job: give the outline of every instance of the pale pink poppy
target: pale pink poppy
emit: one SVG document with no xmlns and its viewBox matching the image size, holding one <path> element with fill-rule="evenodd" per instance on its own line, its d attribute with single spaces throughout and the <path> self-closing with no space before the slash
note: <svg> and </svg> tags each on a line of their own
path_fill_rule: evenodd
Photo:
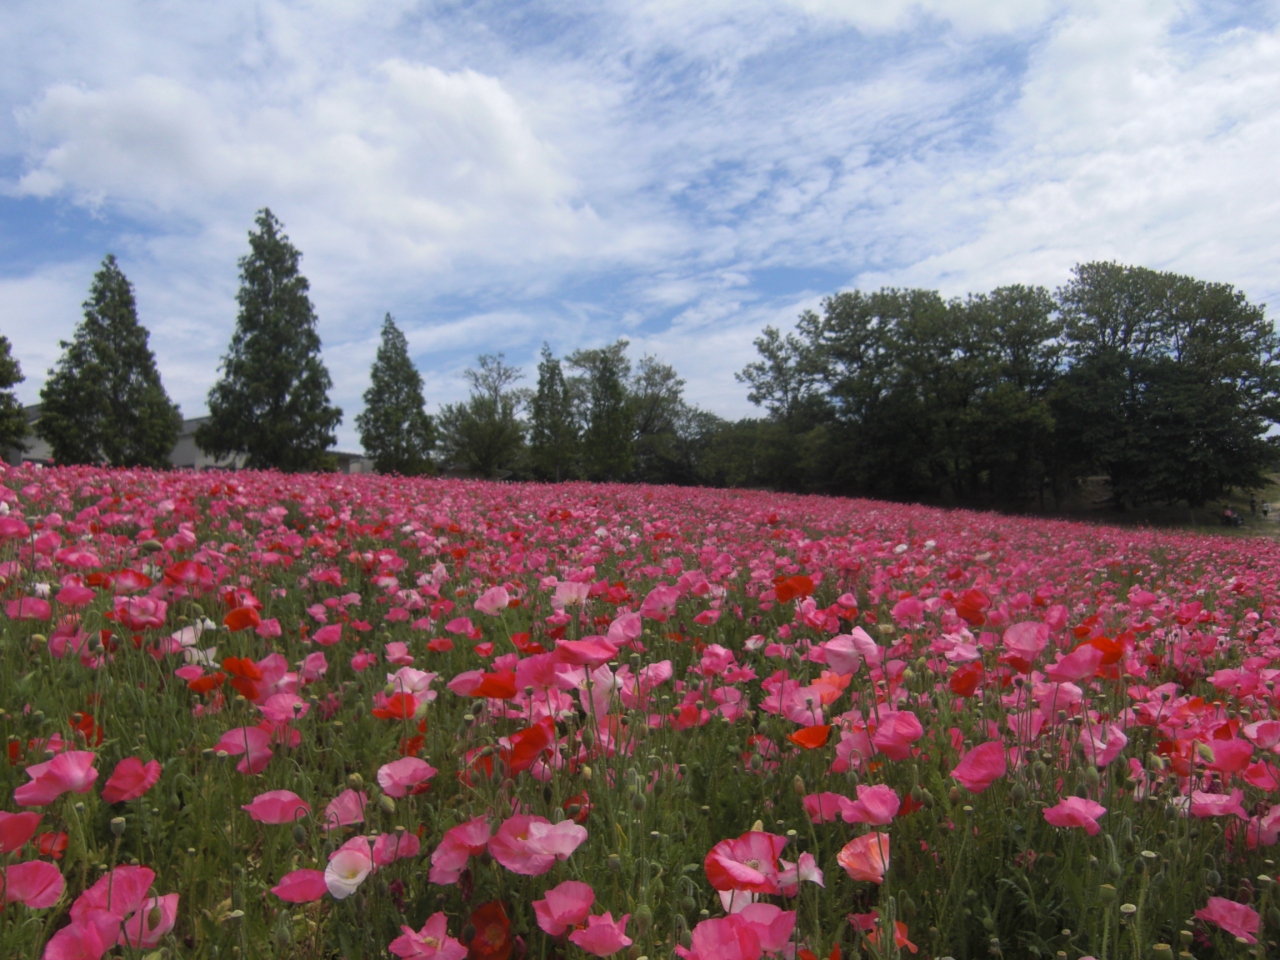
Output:
<svg viewBox="0 0 1280 960">
<path fill-rule="evenodd" d="M 879 884 L 883 882 L 890 861 L 890 835 L 882 833 L 870 833 L 851 841 L 842 848 L 837 855 L 837 861 L 854 880 L 866 881 Z"/>
<path fill-rule="evenodd" d="M 108 803 L 117 803 L 133 800 L 142 796 L 158 781 L 162 771 L 161 765 L 155 759 L 143 764 L 141 760 L 135 757 L 127 757 L 120 761 L 101 791 L 103 800 Z"/>
<path fill-rule="evenodd" d="M 482 854 L 490 841 L 490 827 L 486 818 L 481 816 L 447 830 L 431 857 L 430 882 L 441 885 L 449 885 L 457 882 L 470 856 Z"/>
<path fill-rule="evenodd" d="M 1074 796 L 1062 798 L 1055 806 L 1043 809 L 1044 820 L 1055 827 L 1083 827 L 1088 835 L 1093 836 L 1098 834 L 1101 828 L 1096 819 L 1107 812 L 1105 807 L 1091 800 Z"/>
<path fill-rule="evenodd" d="M 496 586 L 487 590 L 476 599 L 474 607 L 477 611 L 489 616 L 499 616 L 506 610 L 511 598 L 506 589 L 501 586 Z"/>
<path fill-rule="evenodd" d="M 399 859 L 417 856 L 421 849 L 421 843 L 417 835 L 406 831 L 381 834 L 373 844 L 372 853 L 372 859 L 377 866 L 385 866 Z"/>
<path fill-rule="evenodd" d="M 999 657 L 1000 662 L 1009 663 L 1021 672 L 1028 673 L 1036 660 L 1047 644 L 1050 630 L 1048 624 L 1032 621 L 1010 625 L 1005 631 L 1003 638 L 1003 646 L 1007 652 Z"/>
<path fill-rule="evenodd" d="M 1248 815 L 1242 806 L 1243 791 L 1238 788 L 1231 790 L 1229 794 L 1214 794 L 1198 790 L 1192 792 L 1189 805 L 1189 813 L 1198 818 L 1206 818 L 1230 815 L 1234 815 L 1242 819 L 1248 819 Z"/>
<path fill-rule="evenodd" d="M 374 868 L 371 848 L 368 839 L 364 837 L 356 837 L 346 843 L 331 856 L 324 872 L 325 883 L 329 893 L 336 899 L 345 899 L 354 893 Z"/>
<path fill-rule="evenodd" d="M 997 741 L 981 743 L 968 751 L 952 771 L 951 776 L 972 792 L 979 793 L 988 788 L 995 780 L 1006 775 L 1007 763 L 1004 745 Z"/>
<path fill-rule="evenodd" d="M 325 830 L 332 830 L 342 826 L 351 825 L 364 822 L 364 809 L 369 804 L 366 792 L 348 788 L 332 800 L 326 807 L 324 816 Z"/>
<path fill-rule="evenodd" d="M 255 797 L 251 804 L 241 806 L 255 821 L 267 824 L 276 825 L 291 823 L 311 812 L 311 805 L 290 790 L 276 790 L 262 793 Z"/>
<path fill-rule="evenodd" d="M 299 680 L 304 683 L 315 683 L 326 674 L 328 666 L 324 653 L 317 651 L 306 656 L 302 662 L 299 673 Z"/>
<path fill-rule="evenodd" d="M 99 772 L 92 766 L 97 757 L 92 751 L 66 751 L 48 761 L 30 766 L 25 770 L 31 782 L 19 786 L 14 792 L 14 801 L 21 806 L 45 806 L 68 792 L 85 793 L 91 790 Z"/>
<path fill-rule="evenodd" d="M 1242 938 L 1249 944 L 1257 943 L 1256 937 L 1260 924 L 1260 917 L 1257 911 L 1247 905 L 1219 897 L 1210 897 L 1205 908 L 1196 911 L 1195 917 L 1213 923 L 1234 936 Z"/>
<path fill-rule="evenodd" d="M 585 920 L 595 899 L 594 892 L 590 885 L 577 881 L 568 880 L 546 891 L 544 899 L 534 901 L 533 906 L 539 927 L 549 935 L 558 936 Z"/>
<path fill-rule="evenodd" d="M 4 903 L 20 903 L 31 909 L 42 909 L 54 905 L 62 895 L 65 885 L 63 875 L 56 866 L 47 862 L 38 860 L 13 864 L 0 870 L 0 885 L 3 889 Z"/>
<path fill-rule="evenodd" d="M 569 581 L 557 583 L 551 601 L 552 607 L 558 611 L 563 611 L 566 607 L 579 606 L 587 601 L 590 589 L 588 584 Z"/>
<path fill-rule="evenodd" d="M 286 874 L 275 887 L 271 888 L 271 892 L 281 899 L 293 903 L 305 903 L 320 900 L 328 890 L 324 871 L 312 869 L 299 869 Z"/>
<path fill-rule="evenodd" d="M 437 773 L 436 769 L 421 759 L 414 757 L 405 757 L 386 764 L 379 768 L 376 779 L 386 795 L 396 798 L 404 797 L 414 788 L 430 779 Z"/>
<path fill-rule="evenodd" d="M 400 641 L 395 641 L 385 644 L 385 657 L 388 663 L 399 665 L 410 666 L 414 663 L 414 658 L 409 652 L 407 643 Z"/>
<path fill-rule="evenodd" d="M 601 957 L 608 957 L 631 945 L 633 941 L 625 935 L 625 928 L 630 915 L 623 915 L 617 922 L 613 918 L 611 912 L 607 912 L 602 916 L 588 916 L 586 929 L 575 931 L 569 934 L 569 940 L 587 953 Z"/>
<path fill-rule="evenodd" d="M 852 803 L 847 798 L 832 792 L 806 795 L 803 799 L 803 806 L 808 816 L 813 823 L 818 824 L 833 822 L 840 818 L 845 805 Z"/>
<path fill-rule="evenodd" d="M 792 897 L 797 896 L 800 882 L 810 882 L 825 887 L 823 871 L 818 868 L 815 857 L 810 853 L 806 852 L 800 854 L 795 864 L 780 857 L 779 862 L 780 869 L 778 879 L 783 895 Z"/>
<path fill-rule="evenodd" d="M 387 948 L 392 955 L 409 960 L 463 960 L 468 954 L 468 948 L 456 939 L 448 936 L 446 915 L 442 912 L 437 912 L 428 919 L 420 931 L 415 932 L 409 926 L 402 926 L 403 935 L 392 941 Z"/>
</svg>

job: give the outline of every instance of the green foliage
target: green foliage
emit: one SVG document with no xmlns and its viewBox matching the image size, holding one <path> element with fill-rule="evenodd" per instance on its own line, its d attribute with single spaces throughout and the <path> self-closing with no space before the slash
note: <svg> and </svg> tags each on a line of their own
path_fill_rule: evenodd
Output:
<svg viewBox="0 0 1280 960">
<path fill-rule="evenodd" d="M 481 477 L 493 477 L 507 474 L 517 467 L 523 452 L 524 426 L 518 418 L 518 411 L 526 399 L 524 392 L 511 388 L 522 376 L 521 369 L 504 364 L 503 355 L 480 355 L 477 369 L 468 369 L 464 375 L 472 388 L 468 402 L 445 405 L 438 418 L 444 462 Z"/>
<path fill-rule="evenodd" d="M 342 410 L 327 403 L 331 379 L 320 357 L 321 342 L 316 329 L 316 317 L 308 296 L 309 283 L 299 272 L 300 253 L 288 240 L 278 220 L 265 207 L 256 218 L 257 231 L 249 234 L 251 252 L 239 261 L 241 284 L 237 297 L 240 311 L 229 349 L 221 362 L 222 377 L 208 393 L 210 420 L 197 430 L 196 443 L 218 459 L 243 452 L 246 466 L 294 471 L 325 469 L 332 460 L 325 453 L 335 442 L 334 430 L 341 421 Z"/>
<path fill-rule="evenodd" d="M 431 469 L 430 452 L 435 442 L 435 427 L 430 416 L 424 411 L 423 382 L 408 353 L 407 341 L 388 312 L 384 320 L 381 340 L 371 372 L 371 387 L 364 393 L 365 409 L 355 420 L 365 452 L 373 458 L 376 470 L 381 473 L 396 473 L 407 476 L 427 472 Z"/>
<path fill-rule="evenodd" d="M 593 480 L 621 480 L 626 478 L 632 469 L 634 450 L 635 413 L 628 399 L 626 386 L 632 368 L 626 356 L 627 340 L 621 339 L 603 348 L 576 351 L 568 357 L 568 365 L 582 372 L 577 384 L 585 411 L 585 429 L 583 433 L 583 466 L 587 478 Z"/>
<path fill-rule="evenodd" d="M 22 406 L 17 399 L 11 388 L 24 380 L 19 363 L 12 355 L 10 341 L 5 337 L 0 335 L 0 453 L 7 451 L 22 451 L 26 449 L 24 442 L 28 429 L 26 416 Z"/>
<path fill-rule="evenodd" d="M 148 332 L 138 321 L 132 286 L 110 254 L 94 278 L 89 299 L 84 304 L 84 317 L 70 342 L 62 341 L 63 354 L 41 390 L 41 413 L 35 429 L 37 434 L 49 443 L 54 461 L 64 464 L 106 463 L 115 466 L 167 467 L 181 429 L 182 417 L 164 390 L 148 340 Z"/>
<path fill-rule="evenodd" d="M 580 440 L 573 393 L 564 375 L 560 361 L 553 356 L 548 345 L 544 343 L 538 368 L 537 388 L 530 401 L 529 446 L 530 461 L 534 475 L 540 479 L 558 482 L 575 476 Z"/>
</svg>

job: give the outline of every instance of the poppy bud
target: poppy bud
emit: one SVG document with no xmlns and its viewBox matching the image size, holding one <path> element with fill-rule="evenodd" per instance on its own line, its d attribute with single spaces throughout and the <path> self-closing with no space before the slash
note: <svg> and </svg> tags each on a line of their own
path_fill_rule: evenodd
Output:
<svg viewBox="0 0 1280 960">
<path fill-rule="evenodd" d="M 1021 782 L 1015 783 L 1010 792 L 1010 798 L 1016 803 L 1022 803 L 1026 801 L 1027 797 L 1027 791 L 1025 787 Z"/>
<path fill-rule="evenodd" d="M 806 785 L 803 778 L 797 774 L 793 780 L 793 788 L 796 795 L 802 797 L 806 795 L 807 791 Z"/>
<path fill-rule="evenodd" d="M 391 797 L 385 794 L 379 797 L 379 805 L 382 810 L 389 815 L 395 813 L 396 807 L 395 800 Z"/>
<path fill-rule="evenodd" d="M 607 864 L 610 871 L 617 874 L 621 867 L 621 861 L 620 856 L 616 853 L 611 853 L 607 859 Z"/>
<path fill-rule="evenodd" d="M 301 844 L 305 842 L 307 838 L 307 833 L 305 827 L 300 823 L 294 823 L 292 830 L 292 835 L 295 843 Z"/>
<path fill-rule="evenodd" d="M 648 904 L 642 903 L 635 911 L 632 918 L 635 921 L 637 928 L 642 935 L 646 933 L 652 925 L 653 919 L 653 913 Z"/>
<path fill-rule="evenodd" d="M 1099 889 L 1099 899 L 1104 903 L 1113 903 L 1117 897 L 1117 890 L 1112 884 L 1102 884 Z"/>
<path fill-rule="evenodd" d="M 364 784 L 363 777 L 357 772 L 356 772 L 349 775 L 347 779 L 348 786 L 354 789 L 360 789 Z"/>
<path fill-rule="evenodd" d="M 589 782 L 592 780 L 592 769 L 588 766 L 584 765 L 581 769 L 583 779 Z"/>
<path fill-rule="evenodd" d="M 949 790 L 948 795 L 949 801 L 953 804 L 959 804 L 961 800 L 961 795 L 958 788 L 953 786 Z"/>
<path fill-rule="evenodd" d="M 118 838 L 124 834 L 126 826 L 126 821 L 124 817 L 115 817 L 110 822 L 110 829 L 114 836 Z"/>
<path fill-rule="evenodd" d="M 644 810 L 647 802 L 646 797 L 643 793 L 636 793 L 631 799 L 631 805 L 634 810 L 639 812 Z"/>
</svg>

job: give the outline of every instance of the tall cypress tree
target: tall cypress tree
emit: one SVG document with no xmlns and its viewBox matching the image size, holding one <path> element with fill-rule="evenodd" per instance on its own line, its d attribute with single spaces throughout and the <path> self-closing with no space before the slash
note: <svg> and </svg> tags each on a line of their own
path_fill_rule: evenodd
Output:
<svg viewBox="0 0 1280 960">
<path fill-rule="evenodd" d="M 388 312 L 382 327 L 381 340 L 371 372 L 371 387 L 364 393 L 365 409 L 355 420 L 365 452 L 374 459 L 375 469 L 381 473 L 393 472 L 408 476 L 423 473 L 430 469 L 430 451 L 436 440 L 434 423 L 424 409 L 423 382 L 409 355 L 406 339 Z"/>
<path fill-rule="evenodd" d="M 210 419 L 197 430 L 196 443 L 216 458 L 243 452 L 246 467 L 300 471 L 330 468 L 333 459 L 325 453 L 335 442 L 334 430 L 341 420 L 341 410 L 327 403 L 331 379 L 320 357 L 321 342 L 316 329 L 317 318 L 308 296 L 309 282 L 299 273 L 300 252 L 291 244 L 271 210 L 265 208 L 256 215 L 257 232 L 249 232 L 250 253 L 239 261 L 241 284 L 237 297 L 240 311 L 228 352 L 221 362 L 222 377 L 210 391 L 208 399 Z"/>
<path fill-rule="evenodd" d="M 10 343 L 6 337 L 0 335 L 0 454 L 10 451 L 22 451 L 26 449 L 24 442 L 27 432 L 27 422 L 25 413 L 11 388 L 24 380 L 18 361 L 12 357 Z"/>
<path fill-rule="evenodd" d="M 549 346 L 544 343 L 538 368 L 537 388 L 530 402 L 530 452 L 534 472 L 542 479 L 560 481 L 575 475 L 577 449 L 579 440 L 572 393 L 564 376 L 560 361 L 552 355 Z"/>
<path fill-rule="evenodd" d="M 167 467 L 181 428 L 181 415 L 164 390 L 148 340 L 148 332 L 138 321 L 133 289 L 112 255 L 108 255 L 93 281 L 89 300 L 84 303 L 84 317 L 70 342 L 60 342 L 64 352 L 41 391 L 42 410 L 35 432 L 49 443 L 54 461 L 65 464 L 105 462 L 113 466 Z"/>
</svg>

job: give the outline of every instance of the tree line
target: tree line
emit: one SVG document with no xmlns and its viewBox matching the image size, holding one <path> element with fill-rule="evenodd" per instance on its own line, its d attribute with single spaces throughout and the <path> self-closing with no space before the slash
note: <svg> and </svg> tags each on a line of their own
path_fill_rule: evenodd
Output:
<svg viewBox="0 0 1280 960">
<path fill-rule="evenodd" d="M 762 416 L 729 422 L 686 401 L 677 370 L 652 355 L 633 360 L 626 340 L 557 357 L 544 344 L 532 388 L 501 353 L 481 355 L 465 374 L 470 396 L 429 416 L 405 336 L 388 313 L 356 427 L 376 470 L 409 475 L 451 470 L 477 476 L 735 486 L 1003 507 L 1054 504 L 1085 477 L 1105 476 L 1117 506 L 1183 501 L 1197 507 L 1231 489 L 1263 487 L 1278 450 L 1266 432 L 1280 417 L 1279 341 L 1263 310 L 1229 285 L 1109 262 L 1080 264 L 1059 290 L 1016 285 L 951 300 L 921 288 L 842 292 L 800 315 L 793 333 L 767 327 L 755 342 L 758 358 L 737 375 Z M 327 401 L 331 387 L 299 254 L 270 210 L 262 210 L 240 266 L 239 317 L 196 443 L 218 459 L 239 454 L 245 467 L 305 470 L 329 469 L 341 410 Z M 35 427 L 60 463 L 167 466 L 182 420 L 161 382 L 128 282 L 110 255 L 94 280 L 83 319 L 41 391 L 42 413 Z M 8 388 L 22 378 L 6 339 L 0 337 L 0 447 L 20 444 L 26 420 Z"/>
</svg>

